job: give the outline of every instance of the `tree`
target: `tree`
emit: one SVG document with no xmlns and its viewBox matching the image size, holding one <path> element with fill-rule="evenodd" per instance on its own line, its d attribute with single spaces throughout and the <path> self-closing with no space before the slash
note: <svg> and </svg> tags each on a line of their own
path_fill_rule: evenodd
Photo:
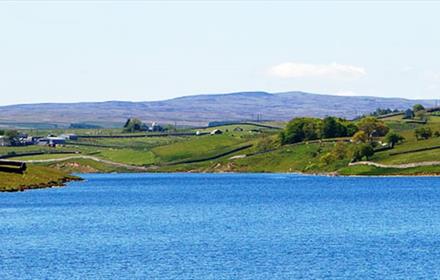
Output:
<svg viewBox="0 0 440 280">
<path fill-rule="evenodd" d="M 357 126 L 356 125 L 352 123 L 348 123 L 346 126 L 347 131 L 346 132 L 346 136 L 351 137 L 359 130 Z"/>
<path fill-rule="evenodd" d="M 286 134 L 285 131 L 281 131 L 278 136 L 279 140 L 280 143 L 282 144 L 286 144 L 287 142 L 286 138 Z"/>
<path fill-rule="evenodd" d="M 371 114 L 373 116 L 379 116 L 386 115 L 392 113 L 397 111 L 395 109 L 394 111 L 389 108 L 383 109 L 381 108 L 377 108 L 376 111 Z"/>
<path fill-rule="evenodd" d="M 322 120 L 317 118 L 294 118 L 287 124 L 285 130 L 278 136 L 282 144 L 287 144 L 300 142 L 310 140 L 351 136 L 354 135 L 358 128 L 355 124 L 344 119 L 332 117 L 327 117 Z"/>
<path fill-rule="evenodd" d="M 347 126 L 343 123 L 345 120 L 334 118 L 336 117 L 325 117 L 323 121 L 322 128 L 322 132 L 321 134 L 322 138 L 330 138 L 343 137 L 347 136 Z M 346 124 L 350 126 L 351 123 Z"/>
<path fill-rule="evenodd" d="M 426 139 L 432 137 L 432 132 L 431 128 L 427 127 L 428 128 L 422 127 L 415 129 L 415 135 L 417 140 Z"/>
<path fill-rule="evenodd" d="M 317 123 L 313 122 L 306 122 L 303 127 L 304 139 L 305 140 L 311 140 L 318 139 L 319 137 L 319 127 Z"/>
<path fill-rule="evenodd" d="M 427 119 L 426 115 L 427 115 L 426 111 L 424 110 L 418 110 L 420 111 L 416 111 L 415 116 L 419 119 L 423 121 Z"/>
<path fill-rule="evenodd" d="M 4 132 L 4 136 L 10 141 L 12 145 L 18 145 L 19 143 L 19 132 L 15 130 L 7 130 Z"/>
<path fill-rule="evenodd" d="M 349 137 L 353 136 L 358 130 L 358 127 L 353 123 L 344 119 L 337 118 L 333 117 L 325 117 L 322 123 L 322 126 L 321 137 L 324 138 Z"/>
<path fill-rule="evenodd" d="M 413 119 L 415 115 L 413 111 L 414 110 L 408 109 L 404 112 L 404 116 L 403 119 Z"/>
<path fill-rule="evenodd" d="M 352 142 L 357 143 L 365 143 L 369 141 L 369 138 L 366 132 L 361 130 L 355 133 L 352 138 Z"/>
<path fill-rule="evenodd" d="M 395 145 L 405 140 L 405 138 L 399 134 L 396 133 L 392 131 L 390 131 L 385 137 L 385 141 L 392 147 L 390 148 L 394 148 Z"/>
<path fill-rule="evenodd" d="M 129 118 L 126 122 L 124 126 L 124 132 L 133 132 L 142 131 L 143 124 L 142 123 L 139 119 L 133 118 Z"/>
<path fill-rule="evenodd" d="M 301 142 L 307 140 L 314 140 L 319 138 L 320 125 L 322 121 L 318 119 L 310 118 L 295 118 L 289 122 L 286 126 L 285 130 L 283 132 L 280 136 L 281 142 L 283 144 L 288 144 Z"/>
<path fill-rule="evenodd" d="M 19 132 L 15 130 L 7 130 L 4 135 L 10 139 L 18 138 Z"/>
<path fill-rule="evenodd" d="M 325 138 L 334 138 L 338 136 L 339 134 L 339 125 L 335 118 L 333 117 L 326 117 L 323 121 L 322 133 L 322 137 Z"/>
<path fill-rule="evenodd" d="M 353 160 L 356 161 L 361 160 L 365 157 L 368 161 L 370 157 L 374 155 L 374 149 L 371 144 L 359 144 L 361 145 L 357 145 L 354 151 L 353 156 Z"/>
<path fill-rule="evenodd" d="M 373 117 L 366 117 L 359 121 L 358 126 L 359 130 L 364 131 L 367 135 L 370 140 L 374 137 L 378 137 L 386 135 L 388 133 L 389 129 L 385 124 L 384 122 Z"/>
<path fill-rule="evenodd" d="M 425 107 L 423 105 L 419 104 L 415 104 L 413 107 L 413 111 L 416 112 L 420 111 L 425 110 Z"/>
<path fill-rule="evenodd" d="M 126 128 L 131 124 L 129 123 L 133 120 L 130 118 L 129 117 L 123 127 Z"/>
</svg>

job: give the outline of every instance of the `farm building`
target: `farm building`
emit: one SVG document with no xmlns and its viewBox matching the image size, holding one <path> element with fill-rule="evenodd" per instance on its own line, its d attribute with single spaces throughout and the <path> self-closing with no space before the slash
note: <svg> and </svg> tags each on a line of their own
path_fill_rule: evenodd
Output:
<svg viewBox="0 0 440 280">
<path fill-rule="evenodd" d="M 63 138 L 66 140 L 74 140 L 72 141 L 78 140 L 78 136 L 75 134 L 63 134 L 58 137 Z"/>
<path fill-rule="evenodd" d="M 235 127 L 234 130 L 235 132 L 239 132 L 243 131 L 243 128 L 239 127 Z"/>
<path fill-rule="evenodd" d="M 149 131 L 154 132 L 162 132 L 164 130 L 163 127 L 154 122 L 153 122 L 151 126 L 151 127 L 148 128 Z"/>
<path fill-rule="evenodd" d="M 54 146 L 63 145 L 66 143 L 66 139 L 65 138 L 57 137 L 52 137 L 52 136 L 50 137 L 42 138 L 38 140 L 38 145 L 46 145 L 54 147 Z"/>
<path fill-rule="evenodd" d="M 209 134 L 214 135 L 218 135 L 223 133 L 220 129 L 216 129 L 210 132 L 212 133 Z"/>
<path fill-rule="evenodd" d="M 38 139 L 37 137 L 27 136 L 29 137 L 23 138 L 20 139 L 20 143 L 23 145 L 35 145 L 33 144 L 37 143 Z"/>
</svg>

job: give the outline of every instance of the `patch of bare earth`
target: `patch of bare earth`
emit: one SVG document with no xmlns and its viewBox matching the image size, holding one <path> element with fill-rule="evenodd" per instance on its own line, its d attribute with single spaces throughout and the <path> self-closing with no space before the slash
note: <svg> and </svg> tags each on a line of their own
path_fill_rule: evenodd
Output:
<svg viewBox="0 0 440 280">
<path fill-rule="evenodd" d="M 55 168 L 62 170 L 69 170 L 70 172 L 85 173 L 96 173 L 100 171 L 88 165 L 83 165 L 77 162 L 62 162 L 64 163 L 59 163 L 54 165 Z"/>
<path fill-rule="evenodd" d="M 215 172 L 221 173 L 224 172 L 232 172 L 236 171 L 236 164 L 232 162 L 227 162 L 229 163 L 218 163 L 213 166 L 212 166 L 210 171 Z"/>
</svg>

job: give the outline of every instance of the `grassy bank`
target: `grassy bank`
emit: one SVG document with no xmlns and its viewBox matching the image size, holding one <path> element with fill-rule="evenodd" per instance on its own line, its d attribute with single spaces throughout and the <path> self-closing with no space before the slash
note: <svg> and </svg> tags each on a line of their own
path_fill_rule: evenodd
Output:
<svg viewBox="0 0 440 280">
<path fill-rule="evenodd" d="M 372 166 L 368 166 L 355 166 L 345 167 L 339 170 L 338 169 L 338 174 L 348 176 L 356 175 L 363 176 L 436 176 L 440 175 L 440 166 L 426 166 L 406 168 L 402 169 L 394 168 L 380 168 Z"/>
<path fill-rule="evenodd" d="M 27 171 L 23 174 L 8 173 L 4 172 L 0 172 L 0 192 L 5 192 L 22 191 L 28 189 L 34 189 L 51 187 L 64 185 L 67 182 L 76 180 L 80 180 L 80 178 L 75 176 L 69 175 L 69 173 L 53 168 L 41 166 L 30 165 Z"/>
</svg>

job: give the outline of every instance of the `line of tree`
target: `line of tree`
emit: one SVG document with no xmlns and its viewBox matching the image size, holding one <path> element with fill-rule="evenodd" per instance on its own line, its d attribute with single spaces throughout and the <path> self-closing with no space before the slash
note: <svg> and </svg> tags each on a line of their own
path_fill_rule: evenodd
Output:
<svg viewBox="0 0 440 280">
<path fill-rule="evenodd" d="M 313 118 L 293 118 L 287 125 L 283 132 L 280 133 L 280 139 L 282 144 L 291 144 L 305 141 L 323 139 L 346 137 L 351 137 L 351 142 L 357 145 L 351 147 L 344 144 L 335 145 L 335 150 L 325 155 L 322 160 L 324 162 L 329 162 L 334 159 L 338 159 L 342 155 L 351 157 L 354 162 L 366 158 L 367 160 L 374 154 L 376 145 L 379 145 L 378 138 L 383 137 L 384 141 L 392 148 L 397 144 L 405 140 L 402 136 L 390 130 L 388 126 L 381 120 L 371 116 L 362 118 L 358 121 L 348 121 L 344 119 L 333 117 L 327 117 L 323 119 Z M 345 153 L 340 152 L 345 150 Z"/>
<path fill-rule="evenodd" d="M 7 138 L 5 139 L 8 139 L 12 145 L 19 143 L 19 132 L 16 130 L 0 130 L 0 136 L 3 136 Z"/>
<path fill-rule="evenodd" d="M 388 126 L 381 120 L 374 117 L 366 117 L 357 122 L 358 131 L 354 134 L 352 140 L 356 143 L 365 143 L 369 142 L 369 143 L 373 142 L 375 137 L 381 137 L 386 135 L 390 131 Z"/>
<path fill-rule="evenodd" d="M 322 139 L 345 137 L 351 137 L 358 131 L 358 127 L 354 123 L 341 118 L 331 117 L 327 117 L 323 119 L 301 117 L 303 118 L 294 118 L 287 124 L 285 130 L 280 133 L 280 139 L 282 144 L 290 144 L 304 141 Z"/>
<path fill-rule="evenodd" d="M 416 104 L 413 106 L 413 110 L 414 112 L 425 111 L 425 107 L 421 104 Z"/>
<path fill-rule="evenodd" d="M 395 109 L 393 110 L 389 108 L 384 109 L 380 108 L 377 108 L 374 112 L 369 115 L 374 116 L 380 116 L 387 115 L 392 113 L 396 113 L 401 112 L 397 109 Z"/>
</svg>

